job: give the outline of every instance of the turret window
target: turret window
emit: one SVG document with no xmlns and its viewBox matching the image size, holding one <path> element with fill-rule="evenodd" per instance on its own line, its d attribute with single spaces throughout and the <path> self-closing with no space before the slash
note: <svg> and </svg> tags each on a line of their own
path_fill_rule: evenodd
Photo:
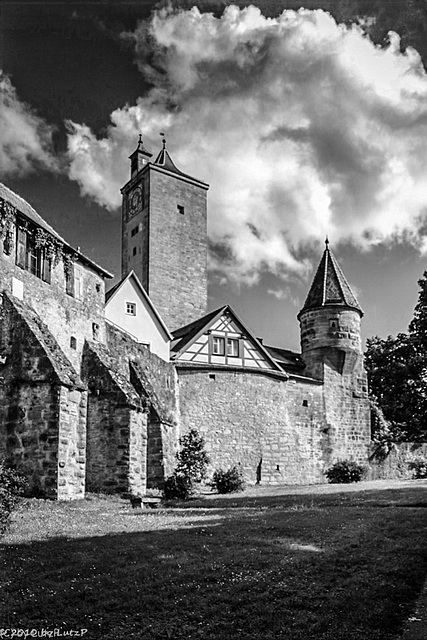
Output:
<svg viewBox="0 0 427 640">
<path fill-rule="evenodd" d="M 177 209 L 179 213 L 183 215 L 185 213 L 185 209 L 183 205 L 177 205 Z"/>
</svg>

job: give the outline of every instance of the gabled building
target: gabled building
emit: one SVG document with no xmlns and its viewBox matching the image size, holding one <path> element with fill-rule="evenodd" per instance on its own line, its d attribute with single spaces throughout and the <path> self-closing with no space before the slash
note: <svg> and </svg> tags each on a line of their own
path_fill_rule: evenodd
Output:
<svg viewBox="0 0 427 640">
<path fill-rule="evenodd" d="M 247 483 L 302 484 L 325 482 L 324 470 L 340 457 L 367 461 L 370 438 L 369 406 L 360 335 L 362 310 L 327 244 L 301 313 L 301 354 L 279 346 L 265 346 L 228 305 L 207 312 L 207 184 L 179 170 L 164 145 L 154 161 L 140 139 L 136 150 L 131 154 L 131 177 L 122 190 L 122 279 L 105 293 L 105 282 L 112 276 L 62 239 L 28 203 L 0 184 L 0 457 L 28 475 L 34 493 L 65 499 L 82 497 L 87 490 L 143 495 L 148 488 L 161 488 L 165 478 L 173 471 L 179 436 L 194 427 L 204 435 L 212 469 L 240 465 Z"/>
<path fill-rule="evenodd" d="M 107 292 L 105 300 L 105 316 L 107 321 L 125 331 L 138 343 L 144 345 L 153 353 L 169 363 L 170 355 L 170 344 L 172 337 L 169 331 L 135 273 L 132 271 Z"/>
</svg>

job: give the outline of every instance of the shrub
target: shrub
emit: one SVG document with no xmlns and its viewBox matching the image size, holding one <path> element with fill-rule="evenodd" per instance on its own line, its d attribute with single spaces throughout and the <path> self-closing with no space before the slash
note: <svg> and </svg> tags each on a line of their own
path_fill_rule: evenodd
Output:
<svg viewBox="0 0 427 640">
<path fill-rule="evenodd" d="M 419 457 L 412 460 L 408 462 L 408 468 L 413 471 L 413 479 L 420 479 L 427 478 L 427 459 Z"/>
<path fill-rule="evenodd" d="M 198 433 L 196 429 L 191 429 L 188 433 L 184 434 L 179 440 L 180 448 L 176 455 L 177 465 L 172 475 L 165 479 L 163 491 L 165 500 L 174 499 L 186 499 L 193 493 L 195 483 L 200 483 L 206 476 L 209 457 L 204 449 L 205 445 L 204 438 Z"/>
<path fill-rule="evenodd" d="M 3 534 L 7 529 L 10 523 L 10 517 L 12 512 L 18 504 L 28 484 L 26 478 L 13 469 L 6 468 L 4 462 L 0 462 L 0 534 Z"/>
<path fill-rule="evenodd" d="M 179 474 L 175 471 L 172 475 L 167 478 L 164 483 L 163 493 L 166 500 L 179 499 L 185 500 L 190 496 L 192 489 L 192 484 L 187 477 Z"/>
<path fill-rule="evenodd" d="M 214 473 L 210 486 L 220 494 L 232 493 L 242 491 L 244 490 L 244 482 L 241 469 L 238 466 L 234 466 L 225 471 L 221 469 L 217 469 Z"/>
<path fill-rule="evenodd" d="M 329 483 L 348 483 L 359 482 L 365 476 L 366 468 L 351 460 L 339 460 L 325 472 L 327 478 Z"/>
</svg>

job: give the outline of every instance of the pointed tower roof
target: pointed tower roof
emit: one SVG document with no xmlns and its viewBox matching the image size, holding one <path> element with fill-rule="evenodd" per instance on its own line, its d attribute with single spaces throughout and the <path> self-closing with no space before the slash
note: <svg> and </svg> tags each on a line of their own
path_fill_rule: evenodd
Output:
<svg viewBox="0 0 427 640">
<path fill-rule="evenodd" d="M 325 242 L 326 245 L 325 250 L 303 307 L 299 315 L 304 311 L 327 306 L 344 306 L 356 310 L 363 317 L 363 312 L 342 271 L 336 259 L 329 248 L 329 242 L 327 238 Z"/>
<path fill-rule="evenodd" d="M 170 171 L 174 172 L 178 174 L 184 175 L 176 166 L 173 161 L 166 147 L 166 139 L 163 137 L 162 140 L 162 148 L 156 158 L 154 164 L 159 165 Z M 159 134 L 162 136 L 165 134 Z"/>
<path fill-rule="evenodd" d="M 131 159 L 137 154 L 141 154 L 147 156 L 147 158 L 151 158 L 153 154 L 148 151 L 144 146 L 142 139 L 142 134 L 139 134 L 139 138 L 137 147 L 135 150 L 129 157 Z"/>
</svg>

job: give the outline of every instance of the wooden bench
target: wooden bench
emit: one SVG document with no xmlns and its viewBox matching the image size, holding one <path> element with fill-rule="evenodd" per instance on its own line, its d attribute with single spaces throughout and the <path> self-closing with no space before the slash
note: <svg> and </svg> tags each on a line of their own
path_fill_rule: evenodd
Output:
<svg viewBox="0 0 427 640">
<path fill-rule="evenodd" d="M 133 509 L 142 508 L 149 508 L 153 509 L 158 508 L 162 498 L 142 496 L 144 497 L 131 496 L 130 501 Z"/>
</svg>

